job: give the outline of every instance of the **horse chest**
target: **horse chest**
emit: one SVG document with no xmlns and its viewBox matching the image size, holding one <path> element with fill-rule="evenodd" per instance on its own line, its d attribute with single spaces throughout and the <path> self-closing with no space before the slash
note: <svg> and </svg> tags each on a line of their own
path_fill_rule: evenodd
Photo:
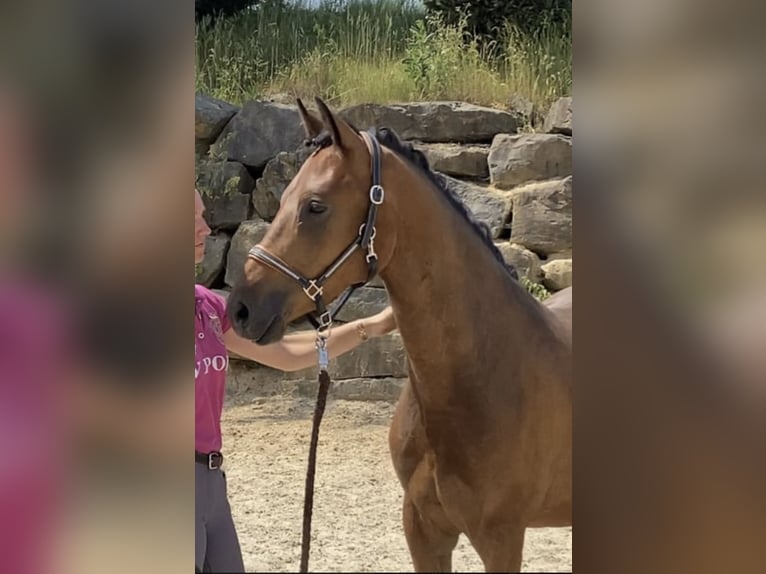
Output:
<svg viewBox="0 0 766 574">
<path fill-rule="evenodd" d="M 453 524 L 462 532 L 469 533 L 472 526 L 476 524 L 480 517 L 481 504 L 477 497 L 480 491 L 463 476 L 460 468 L 456 468 L 446 461 L 442 460 L 441 465 L 438 457 L 434 455 L 433 478 L 437 496 L 445 513 Z"/>
</svg>

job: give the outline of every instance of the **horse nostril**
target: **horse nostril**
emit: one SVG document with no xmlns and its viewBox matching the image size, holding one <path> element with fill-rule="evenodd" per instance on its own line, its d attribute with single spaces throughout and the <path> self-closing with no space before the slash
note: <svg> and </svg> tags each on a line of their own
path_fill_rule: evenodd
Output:
<svg viewBox="0 0 766 574">
<path fill-rule="evenodd" d="M 249 320 L 249 310 L 245 303 L 240 301 L 237 304 L 234 317 L 236 324 L 241 328 L 245 328 Z"/>
</svg>

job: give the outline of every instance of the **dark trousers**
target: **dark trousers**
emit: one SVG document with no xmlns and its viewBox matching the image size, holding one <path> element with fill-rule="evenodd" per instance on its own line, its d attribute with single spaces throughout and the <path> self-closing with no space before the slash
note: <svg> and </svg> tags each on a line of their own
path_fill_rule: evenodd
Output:
<svg viewBox="0 0 766 574">
<path fill-rule="evenodd" d="M 204 465 L 195 463 L 195 569 L 202 572 L 244 572 L 243 559 L 228 500 L 225 473 L 220 470 L 210 470 Z"/>
</svg>

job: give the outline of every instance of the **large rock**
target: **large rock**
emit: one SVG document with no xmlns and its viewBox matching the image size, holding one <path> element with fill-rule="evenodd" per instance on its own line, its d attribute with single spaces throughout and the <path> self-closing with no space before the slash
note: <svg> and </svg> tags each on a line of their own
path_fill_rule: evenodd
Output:
<svg viewBox="0 0 766 574">
<path fill-rule="evenodd" d="M 384 401 L 396 403 L 407 380 L 406 378 L 387 378 L 350 379 L 340 380 L 332 385 L 330 394 L 332 398 L 346 400 L 375 401 Z M 312 396 L 316 396 L 316 388 L 314 388 Z"/>
<path fill-rule="evenodd" d="M 251 101 L 246 104 L 229 122 L 211 151 L 216 158 L 237 161 L 256 170 L 262 170 L 268 162 L 280 152 L 295 150 L 305 137 L 298 110 L 296 106 L 260 101 Z"/>
<path fill-rule="evenodd" d="M 197 161 L 204 160 L 208 153 L 210 145 L 209 143 L 197 140 L 195 142 L 195 160 Z"/>
<path fill-rule="evenodd" d="M 387 293 L 385 289 L 369 287 L 361 287 L 354 292 L 340 312 L 336 317 L 338 321 L 347 322 L 366 317 L 377 313 L 386 308 L 389 304 Z"/>
<path fill-rule="evenodd" d="M 449 144 L 416 144 L 416 148 L 423 152 L 433 170 L 452 176 L 475 178 L 489 178 L 487 159 L 489 152 L 489 146 L 477 144 L 471 145 Z"/>
<path fill-rule="evenodd" d="M 221 289 L 215 288 L 210 290 L 214 291 L 213 292 L 221 296 L 224 300 L 228 302 L 229 294 L 230 296 L 230 291 L 227 287 L 227 289 Z"/>
<path fill-rule="evenodd" d="M 197 187 L 201 193 L 211 195 L 233 195 L 237 194 L 250 195 L 255 185 L 255 181 L 246 167 L 238 162 L 228 161 L 202 160 L 196 164 L 197 180 Z"/>
<path fill-rule="evenodd" d="M 205 253 L 203 261 L 197 267 L 197 271 L 195 279 L 197 283 L 204 285 L 208 287 L 218 278 L 224 269 L 226 260 L 226 256 L 230 243 L 230 237 L 224 234 L 208 235 L 205 242 Z"/>
<path fill-rule="evenodd" d="M 543 278 L 543 273 L 541 267 L 541 262 L 539 258 L 536 254 L 520 245 L 508 242 L 495 243 L 503 256 L 506 262 L 511 264 L 516 268 L 519 279 L 526 278 L 530 281 L 537 283 Z"/>
<path fill-rule="evenodd" d="M 224 128 L 227 123 L 237 112 L 239 108 L 228 103 L 202 94 L 195 94 L 195 140 L 199 140 L 205 142 L 211 142 L 217 138 Z"/>
<path fill-rule="evenodd" d="M 379 377 L 394 378 L 406 378 L 408 374 L 407 362 L 401 338 L 396 332 L 382 337 L 371 339 L 345 354 L 331 360 L 328 371 L 333 381 L 352 379 Z M 260 389 L 271 387 L 279 390 L 284 381 L 295 381 L 306 380 L 316 386 L 317 369 L 316 365 L 299 371 L 284 372 L 233 356 L 234 360 L 249 364 L 247 370 L 248 387 L 251 385 Z"/>
<path fill-rule="evenodd" d="M 269 95 L 265 100 L 269 102 L 289 105 L 293 105 L 297 102 L 295 96 L 285 92 L 274 94 Z"/>
<path fill-rule="evenodd" d="M 272 221 L 278 211 L 280 204 L 279 200 L 274 196 L 268 188 L 258 184 L 258 181 L 252 197 L 253 208 L 256 214 L 263 219 L 267 221 Z"/>
<path fill-rule="evenodd" d="M 553 103 L 546 117 L 543 127 L 544 131 L 548 133 L 564 134 L 565 135 L 572 136 L 572 97 L 565 97 L 559 99 Z"/>
<path fill-rule="evenodd" d="M 242 194 L 232 194 L 228 195 L 217 195 L 215 196 L 203 195 L 203 201 L 205 205 L 205 219 L 212 230 L 233 230 L 237 228 L 241 222 L 247 220 L 250 216 L 250 197 Z"/>
<path fill-rule="evenodd" d="M 446 180 L 448 188 L 452 189 L 456 194 L 469 209 L 477 220 L 486 224 L 490 229 L 493 238 L 501 237 L 506 226 L 506 214 L 510 211 L 511 199 L 508 194 L 499 193 L 489 188 L 442 175 Z"/>
<path fill-rule="evenodd" d="M 357 347 L 353 350 L 332 360 L 329 369 L 329 373 L 333 379 L 340 379 L 376 377 L 394 377 L 399 378 L 408 376 L 408 366 L 401 337 L 397 332 L 377 338 L 371 339 Z M 316 378 L 316 366 L 299 372 L 304 377 Z"/>
<path fill-rule="evenodd" d="M 573 266 L 572 259 L 554 259 L 543 264 L 542 269 L 544 273 L 543 285 L 551 291 L 557 291 L 563 289 L 572 285 Z"/>
<path fill-rule="evenodd" d="M 372 287 L 381 288 L 385 288 L 385 285 L 380 275 L 378 273 L 376 276 L 371 279 L 367 285 L 367 286 Z"/>
<path fill-rule="evenodd" d="M 272 220 L 276 214 L 282 194 L 286 188 L 295 176 L 306 159 L 312 153 L 313 148 L 301 145 L 295 152 L 280 152 L 266 164 L 262 177 L 257 180 L 253 197 L 253 202 L 256 213 L 265 220 Z"/>
<path fill-rule="evenodd" d="M 227 398 L 235 400 L 250 401 L 258 397 L 278 396 L 315 398 L 317 391 L 316 373 L 301 379 L 283 379 L 283 372 L 258 366 L 250 361 L 232 360 L 228 374 L 226 389 Z M 331 400 L 386 401 L 393 403 L 397 401 L 406 382 L 407 378 L 380 377 L 382 378 L 360 378 L 333 380 L 328 395 Z"/>
<path fill-rule="evenodd" d="M 268 230 L 269 224 L 263 221 L 255 220 L 246 221 L 241 224 L 232 238 L 230 247 L 227 258 L 225 281 L 226 284 L 232 287 L 242 279 L 244 275 L 244 265 L 247 259 L 247 253 L 252 247 L 262 240 Z"/>
<path fill-rule="evenodd" d="M 539 254 L 547 255 L 566 252 L 572 249 L 572 176 L 562 179 L 530 184 L 518 189 L 512 194 L 513 204 L 512 208 L 513 214 L 510 241 L 521 245 Z"/>
<path fill-rule="evenodd" d="M 509 189 L 526 182 L 562 177 L 572 174 L 572 140 L 557 134 L 533 134 L 516 135 L 502 134 L 494 138 L 488 158 L 491 184 L 501 189 Z"/>
<path fill-rule="evenodd" d="M 205 217 L 210 227 L 215 230 L 222 229 L 233 230 L 243 221 L 247 220 L 251 213 L 251 192 L 256 184 L 245 167 L 239 163 L 223 161 L 200 161 L 196 165 L 197 177 L 196 187 L 200 192 L 206 209 Z"/>
<path fill-rule="evenodd" d="M 423 142 L 445 142 L 474 143 L 491 142 L 495 135 L 501 133 L 516 133 L 518 126 L 518 120 L 509 112 L 461 102 L 419 102 L 393 105 L 363 104 L 351 107 L 341 111 L 340 115 L 360 129 L 387 127 L 395 131 L 401 139 L 416 140 Z"/>
<path fill-rule="evenodd" d="M 526 98 L 517 94 L 512 94 L 508 103 L 509 112 L 516 117 L 519 126 L 535 126 L 542 122 L 536 105 Z"/>
</svg>

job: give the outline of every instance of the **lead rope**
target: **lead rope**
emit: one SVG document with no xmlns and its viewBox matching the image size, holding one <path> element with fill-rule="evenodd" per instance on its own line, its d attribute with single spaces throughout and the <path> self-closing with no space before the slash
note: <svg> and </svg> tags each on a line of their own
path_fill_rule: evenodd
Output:
<svg viewBox="0 0 766 574">
<path fill-rule="evenodd" d="M 304 497 L 303 527 L 302 534 L 300 572 L 307 573 L 311 539 L 311 525 L 313 510 L 313 498 L 319 430 L 322 418 L 325 410 L 326 402 L 331 381 L 327 370 L 329 361 L 327 348 L 328 328 L 327 333 L 317 329 L 316 349 L 317 347 L 319 368 L 317 399 L 314 412 Z"/>
</svg>

